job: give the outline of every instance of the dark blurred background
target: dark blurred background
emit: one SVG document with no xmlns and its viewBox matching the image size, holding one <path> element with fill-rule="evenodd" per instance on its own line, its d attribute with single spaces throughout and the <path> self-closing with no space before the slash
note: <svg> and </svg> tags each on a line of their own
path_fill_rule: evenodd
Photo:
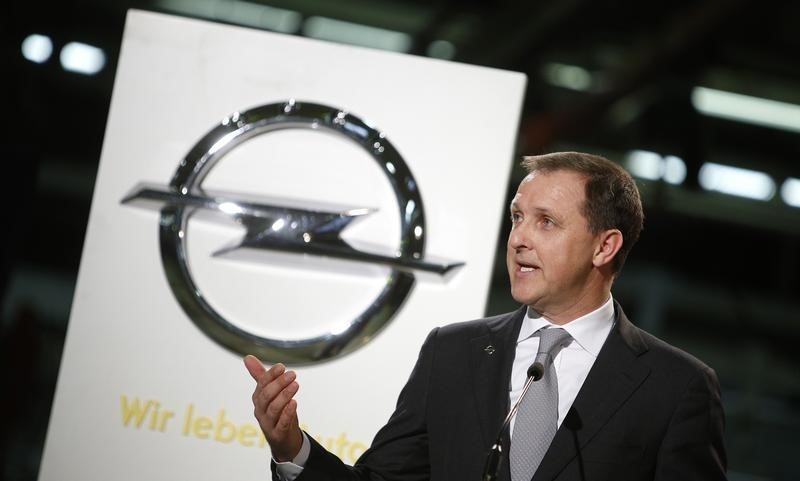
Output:
<svg viewBox="0 0 800 481">
<path fill-rule="evenodd" d="M 513 170 L 509 195 L 521 178 L 520 155 L 570 149 L 599 153 L 621 163 L 640 181 L 647 217 L 643 234 L 614 290 L 629 315 L 641 326 L 696 355 L 717 370 L 723 387 L 731 480 L 799 480 L 800 424 L 800 303 L 798 296 L 800 252 L 800 2 L 716 0 L 635 1 L 631 0 L 438 0 L 262 0 L 66 0 L 60 1 L 16 0 L 4 5 L 0 21 L 3 68 L 3 185 L 0 352 L 3 383 L 0 472 L 5 480 L 34 480 L 37 475 L 81 253 L 127 8 L 138 8 L 286 33 L 524 72 L 530 77 L 515 159 L 496 159 L 498 168 Z M 499 234 L 500 247 L 488 307 L 489 314 L 513 309 L 502 257 L 507 227 Z"/>
</svg>

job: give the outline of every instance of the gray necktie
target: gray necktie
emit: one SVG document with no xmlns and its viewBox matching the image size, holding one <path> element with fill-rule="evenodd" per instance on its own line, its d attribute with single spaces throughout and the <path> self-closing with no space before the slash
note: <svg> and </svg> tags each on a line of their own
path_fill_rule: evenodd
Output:
<svg viewBox="0 0 800 481">
<path fill-rule="evenodd" d="M 553 359 L 559 348 L 571 336 L 562 328 L 545 328 L 540 331 L 540 346 L 534 362 L 541 362 L 545 370 L 542 379 L 532 383 L 520 404 L 516 417 L 510 449 L 510 468 L 512 481 L 530 481 L 549 447 L 557 429 L 558 407 L 558 384 Z"/>
</svg>

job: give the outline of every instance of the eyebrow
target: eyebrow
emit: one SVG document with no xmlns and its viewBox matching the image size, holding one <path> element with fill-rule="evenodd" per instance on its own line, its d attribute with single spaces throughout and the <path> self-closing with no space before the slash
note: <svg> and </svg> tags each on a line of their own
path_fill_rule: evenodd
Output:
<svg viewBox="0 0 800 481">
<path fill-rule="evenodd" d="M 561 223 L 562 216 L 551 210 L 543 207 L 534 207 L 532 210 L 539 215 L 545 215 L 555 218 L 553 219 Z M 518 210 L 522 210 L 518 207 L 519 203 L 512 201 L 509 206 L 509 210 L 511 211 Z"/>
</svg>

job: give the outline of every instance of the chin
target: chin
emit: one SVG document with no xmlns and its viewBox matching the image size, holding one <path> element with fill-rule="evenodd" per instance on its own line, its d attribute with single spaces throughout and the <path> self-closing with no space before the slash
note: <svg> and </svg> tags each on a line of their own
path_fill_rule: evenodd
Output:
<svg viewBox="0 0 800 481">
<path fill-rule="evenodd" d="M 530 294 L 513 292 L 515 291 L 512 288 L 512 298 L 518 303 L 530 306 L 534 305 L 536 303 L 537 297 Z"/>
</svg>

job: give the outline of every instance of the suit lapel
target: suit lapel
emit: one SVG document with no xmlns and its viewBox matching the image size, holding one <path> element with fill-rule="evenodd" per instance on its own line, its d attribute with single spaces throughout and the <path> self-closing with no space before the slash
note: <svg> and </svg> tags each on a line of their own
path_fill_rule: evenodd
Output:
<svg viewBox="0 0 800 481">
<path fill-rule="evenodd" d="M 474 398 L 485 445 L 489 446 L 495 439 L 508 409 L 508 392 L 512 366 L 516 350 L 516 342 L 525 308 L 523 307 L 514 312 L 491 320 L 487 324 L 488 329 L 486 333 L 470 340 L 469 364 L 473 388 Z"/>
<path fill-rule="evenodd" d="M 647 349 L 638 331 L 625 316 L 619 305 L 615 303 L 616 323 L 599 354 L 567 416 L 558 430 L 550 447 L 532 481 L 551 480 L 577 455 L 576 444 L 582 449 L 597 433 L 649 375 L 650 369 L 636 359 Z"/>
</svg>

